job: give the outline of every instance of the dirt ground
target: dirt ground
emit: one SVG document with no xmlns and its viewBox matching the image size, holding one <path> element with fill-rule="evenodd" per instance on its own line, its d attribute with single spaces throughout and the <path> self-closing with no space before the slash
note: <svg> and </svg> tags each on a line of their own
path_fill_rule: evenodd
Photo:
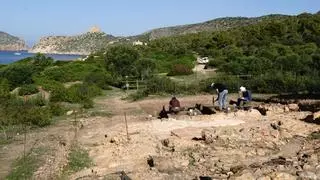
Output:
<svg viewBox="0 0 320 180">
<path fill-rule="evenodd" d="M 76 173 L 71 174 L 67 179 L 119 179 L 119 172 L 123 171 L 132 179 L 200 179 L 200 176 L 208 176 L 214 179 L 298 179 L 320 179 L 320 139 L 310 139 L 309 134 L 320 130 L 319 125 L 299 120 L 308 116 L 312 112 L 287 110 L 284 105 L 276 104 L 269 104 L 269 110 L 266 116 L 261 115 L 256 109 L 226 113 L 222 112 L 212 115 L 189 116 L 183 113 L 179 115 L 173 115 L 168 119 L 157 120 L 156 116 L 163 105 L 167 106 L 170 97 L 157 98 L 153 97 L 138 102 L 129 102 L 122 100 L 124 93 L 118 92 L 109 96 L 97 98 L 95 111 L 105 111 L 111 114 L 110 116 L 84 116 L 79 119 L 81 126 L 74 126 L 72 122 L 72 116 L 49 127 L 27 133 L 28 144 L 27 148 L 43 146 L 49 147 L 50 151 L 40 167 L 34 174 L 33 179 L 57 179 L 67 163 L 67 156 L 71 145 L 75 140 L 87 151 L 94 164 L 91 168 L 84 169 Z M 22 135 L 15 136 L 15 142 L 0 147 L 0 179 L 6 176 L 10 170 L 12 162 L 23 152 Z M 198 103 L 206 105 L 212 105 L 212 95 L 198 95 L 194 96 L 178 97 L 182 106 L 190 107 Z M 126 129 L 125 118 L 127 121 L 128 133 Z M 234 94 L 229 97 L 235 99 Z"/>
</svg>

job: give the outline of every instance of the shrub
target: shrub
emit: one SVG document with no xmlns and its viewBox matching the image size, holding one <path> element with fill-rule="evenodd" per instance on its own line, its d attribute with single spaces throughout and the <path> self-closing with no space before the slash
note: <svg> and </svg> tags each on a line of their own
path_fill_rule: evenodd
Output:
<svg viewBox="0 0 320 180">
<path fill-rule="evenodd" d="M 149 94 L 169 93 L 174 94 L 178 88 L 179 89 L 180 88 L 176 86 L 176 83 L 175 83 L 170 79 L 166 77 L 153 77 L 148 80 L 146 86 L 147 86 L 146 93 Z"/>
<path fill-rule="evenodd" d="M 226 63 L 226 59 L 222 57 L 218 57 L 220 58 L 210 59 L 207 65 L 206 66 L 206 67 L 217 68 L 221 67 L 222 65 Z"/>
<path fill-rule="evenodd" d="M 92 165 L 92 161 L 89 156 L 88 152 L 84 149 L 83 149 L 79 146 L 78 145 L 74 145 L 71 149 L 71 150 L 68 156 L 68 169 L 74 172 L 80 171 L 81 169 L 90 167 Z"/>
<path fill-rule="evenodd" d="M 87 99 L 82 102 L 83 108 L 87 109 L 92 108 L 94 107 L 94 103 L 91 99 Z"/>
<path fill-rule="evenodd" d="M 61 116 L 65 114 L 67 110 L 64 106 L 58 103 L 50 103 L 49 107 L 51 112 L 53 116 Z"/>
<path fill-rule="evenodd" d="M 20 87 L 18 95 L 19 94 L 21 96 L 34 94 L 39 92 L 36 85 L 32 84 L 26 84 L 28 85 L 24 85 Z"/>
<path fill-rule="evenodd" d="M 15 125 L 22 124 L 33 125 L 41 127 L 48 125 L 51 123 L 51 113 L 48 107 L 44 106 L 38 106 L 33 99 L 31 99 L 26 102 L 24 102 L 23 98 L 15 97 L 13 96 L 8 99 L 4 102 L 1 102 L 1 111 L 0 124 L 5 125 Z"/>
<path fill-rule="evenodd" d="M 8 80 L 10 87 L 10 89 L 13 89 L 23 84 L 29 84 L 33 83 L 32 78 L 32 76 L 36 71 L 33 65 L 25 64 L 22 65 L 18 64 L 13 64 L 7 66 L 0 71 L 0 77 L 5 78 Z"/>
<path fill-rule="evenodd" d="M 47 125 L 50 125 L 52 121 L 50 109 L 46 107 L 39 107 L 35 106 L 26 111 L 24 117 L 27 123 L 31 123 L 33 125 L 40 126 L 38 127 L 43 127 Z"/>
<path fill-rule="evenodd" d="M 75 103 L 79 103 L 87 101 L 91 98 L 98 95 L 101 95 L 101 89 L 94 85 L 86 84 L 76 84 L 72 86 L 67 90 L 68 94 L 68 102 Z"/>
<path fill-rule="evenodd" d="M 10 95 L 9 84 L 8 80 L 4 78 L 0 78 L 0 88 L 1 86 L 0 91 L 0 98 L 4 98 Z"/>
<path fill-rule="evenodd" d="M 169 76 L 184 75 L 188 75 L 193 73 L 191 68 L 186 66 L 187 65 L 181 64 L 175 64 L 177 65 L 173 65 L 172 69 L 170 71 L 167 75 Z"/>
<path fill-rule="evenodd" d="M 57 81 L 62 82 L 68 82 L 82 80 L 91 72 L 95 70 L 97 67 L 93 65 L 89 64 L 86 64 L 82 62 L 71 62 L 73 63 L 68 63 L 64 65 L 60 66 L 55 66 L 45 69 L 42 73 L 42 77 L 48 79 Z"/>
<path fill-rule="evenodd" d="M 102 89 L 107 90 L 111 89 L 109 85 L 113 84 L 113 79 L 111 75 L 104 71 L 98 70 L 96 70 L 90 73 L 84 78 L 84 82 L 88 83 L 89 84 L 94 84 Z"/>
<path fill-rule="evenodd" d="M 131 101 L 136 101 L 142 99 L 143 99 L 143 98 L 148 96 L 148 94 L 146 90 L 138 90 L 138 91 L 129 95 L 128 99 L 133 100 Z"/>
</svg>

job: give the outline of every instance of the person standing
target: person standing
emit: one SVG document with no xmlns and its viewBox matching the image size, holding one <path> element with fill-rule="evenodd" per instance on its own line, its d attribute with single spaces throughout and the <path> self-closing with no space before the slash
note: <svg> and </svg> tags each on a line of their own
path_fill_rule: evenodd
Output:
<svg viewBox="0 0 320 180">
<path fill-rule="evenodd" d="M 218 101 L 220 111 L 221 110 L 226 109 L 227 107 L 227 99 L 228 91 L 227 87 L 223 84 L 219 83 L 212 83 L 211 86 L 212 88 L 216 89 L 217 93 L 218 93 L 218 97 L 217 97 L 216 101 Z"/>
</svg>

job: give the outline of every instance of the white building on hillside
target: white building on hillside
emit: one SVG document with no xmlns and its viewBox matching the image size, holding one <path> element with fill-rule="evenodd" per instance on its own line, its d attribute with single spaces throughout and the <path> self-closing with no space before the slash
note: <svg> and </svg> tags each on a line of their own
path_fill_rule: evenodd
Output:
<svg viewBox="0 0 320 180">
<path fill-rule="evenodd" d="M 134 40 L 133 45 L 147 45 L 147 43 L 142 42 L 138 40 L 136 41 L 135 42 Z"/>
</svg>

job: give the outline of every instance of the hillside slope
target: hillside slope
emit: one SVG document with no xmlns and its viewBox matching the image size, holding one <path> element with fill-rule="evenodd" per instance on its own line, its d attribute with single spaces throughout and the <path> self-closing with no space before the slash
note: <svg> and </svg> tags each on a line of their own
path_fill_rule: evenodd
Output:
<svg viewBox="0 0 320 180">
<path fill-rule="evenodd" d="M 27 48 L 25 41 L 17 37 L 11 35 L 5 32 L 0 31 L 0 50 L 7 51 L 13 51 L 26 50 Z"/>
<path fill-rule="evenodd" d="M 185 25 L 176 26 L 160 28 L 151 30 L 141 35 L 146 36 L 151 40 L 175 35 L 180 35 L 205 31 L 217 31 L 226 30 L 232 28 L 245 26 L 253 24 L 256 24 L 262 21 L 269 20 L 282 19 L 289 16 L 285 15 L 282 15 L 274 14 L 273 15 L 269 15 L 265 16 L 249 18 L 247 17 L 231 17 L 219 18 L 204 22 L 200 23 Z"/>
</svg>

